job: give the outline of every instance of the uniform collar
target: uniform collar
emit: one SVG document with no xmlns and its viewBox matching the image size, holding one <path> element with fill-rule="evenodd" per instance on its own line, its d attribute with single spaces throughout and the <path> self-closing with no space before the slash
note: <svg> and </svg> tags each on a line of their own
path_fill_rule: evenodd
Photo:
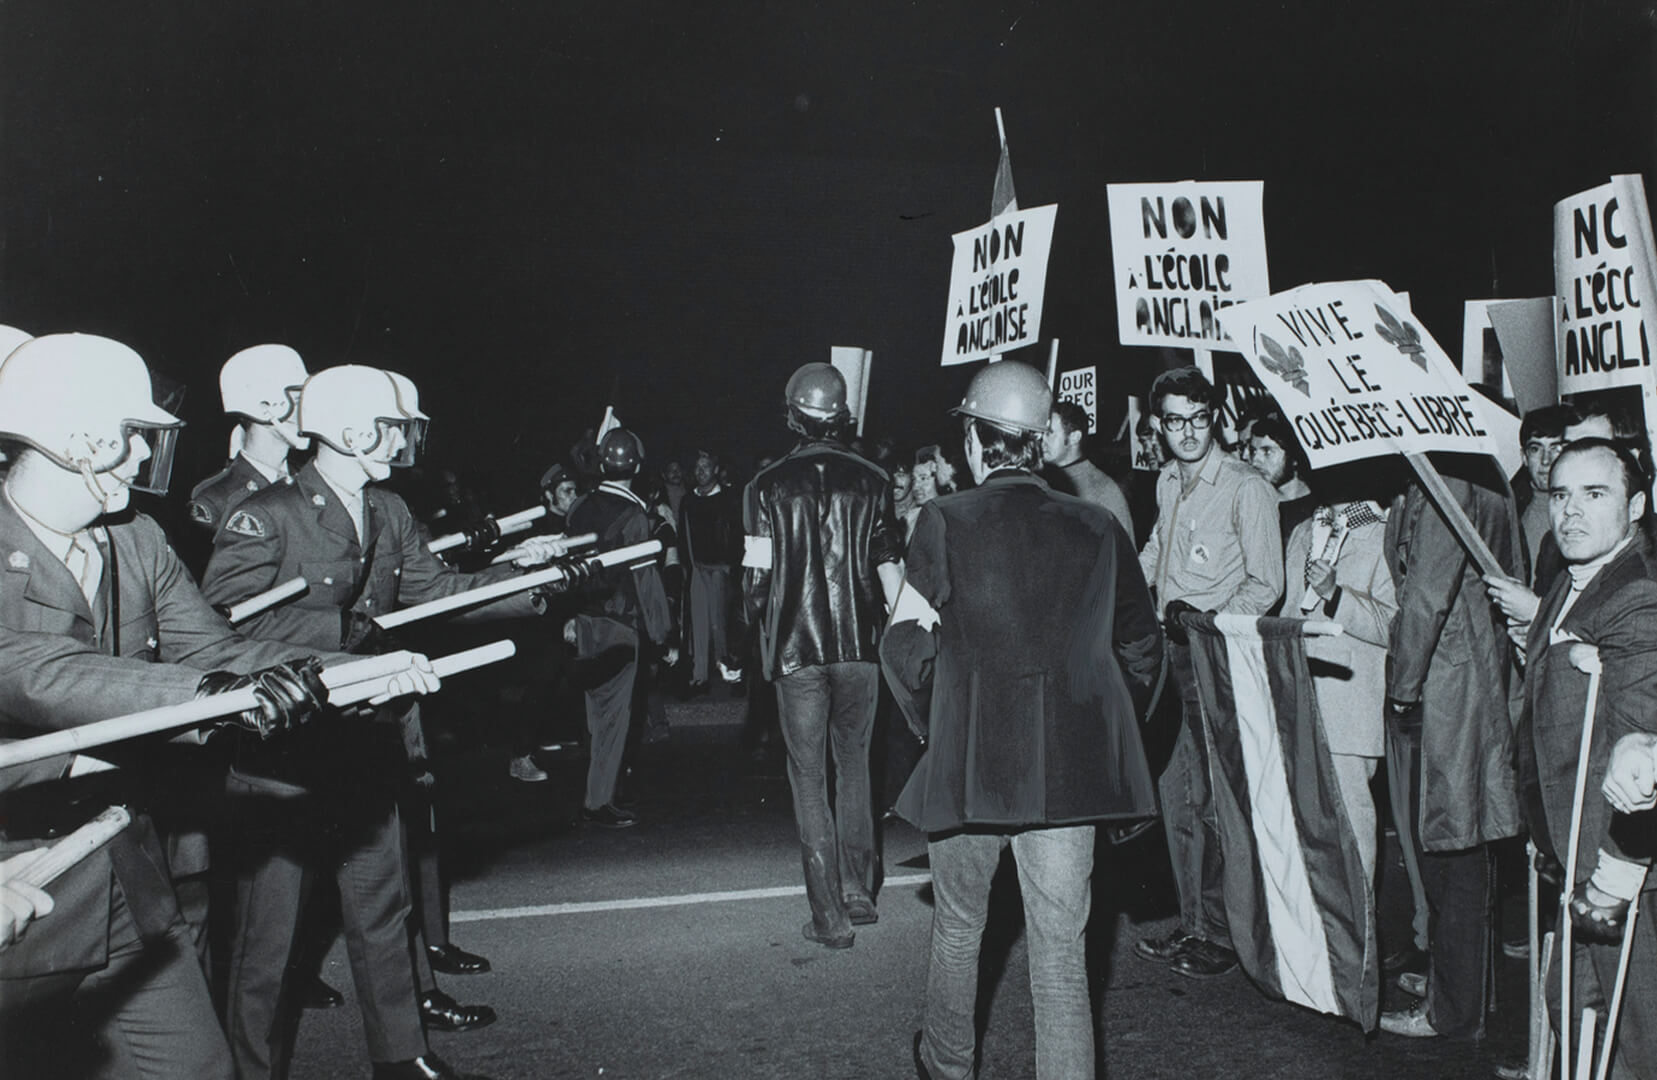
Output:
<svg viewBox="0 0 1657 1080">
<path fill-rule="evenodd" d="M 599 489 L 626 499 L 635 504 L 641 509 L 648 510 L 644 501 L 626 486 L 609 480 L 600 482 Z"/>
</svg>

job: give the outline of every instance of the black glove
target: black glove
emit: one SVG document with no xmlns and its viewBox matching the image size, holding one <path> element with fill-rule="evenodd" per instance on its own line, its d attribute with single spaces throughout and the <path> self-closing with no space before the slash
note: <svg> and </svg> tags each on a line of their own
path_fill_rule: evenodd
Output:
<svg viewBox="0 0 1657 1080">
<path fill-rule="evenodd" d="M 1612 903 L 1602 905 L 1590 899 L 1587 894 L 1589 883 L 1584 882 L 1576 887 L 1569 902 L 1569 911 L 1573 926 L 1582 938 L 1602 942 L 1619 942 L 1622 938 L 1631 904 L 1631 901 L 1612 898 Z"/>
<path fill-rule="evenodd" d="M 223 722 L 253 732 L 264 740 L 277 732 L 291 729 L 326 704 L 328 691 L 321 679 L 321 662 L 315 656 L 294 660 L 245 675 L 224 671 L 209 672 L 199 681 L 196 694 L 198 698 L 228 691 L 252 687 L 259 705 L 227 719 Z"/>
<path fill-rule="evenodd" d="M 501 539 L 501 534 L 497 521 L 491 516 L 487 516 L 478 524 L 463 531 L 466 538 L 464 548 L 468 551 L 476 552 L 488 549 Z"/>
<path fill-rule="evenodd" d="M 1169 640 L 1178 645 L 1184 646 L 1188 644 L 1187 632 L 1178 616 L 1189 614 L 1202 614 L 1201 610 L 1184 600 L 1173 600 L 1166 605 L 1163 618 L 1165 632 Z"/>
<path fill-rule="evenodd" d="M 564 575 L 561 580 L 546 583 L 531 590 L 531 598 L 538 611 L 544 613 L 548 610 L 552 597 L 575 590 L 586 584 L 593 577 L 593 565 L 590 557 L 566 556 L 553 561 L 552 565 L 564 570 Z"/>
</svg>

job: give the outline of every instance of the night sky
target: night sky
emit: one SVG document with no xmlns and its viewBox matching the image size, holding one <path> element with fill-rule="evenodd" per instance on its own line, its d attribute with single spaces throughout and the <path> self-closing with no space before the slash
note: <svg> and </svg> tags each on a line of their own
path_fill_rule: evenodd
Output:
<svg viewBox="0 0 1657 1080">
<path fill-rule="evenodd" d="M 780 3 L 328 1 L 102 4 L 7 0 L 0 7 L 0 320 L 36 333 L 77 329 L 113 336 L 192 386 L 175 490 L 214 470 L 225 447 L 215 372 L 231 351 L 265 340 L 293 344 L 314 369 L 346 361 L 396 367 L 417 379 L 433 423 L 431 456 L 490 473 L 503 512 L 529 503 L 538 474 L 612 403 L 654 453 L 708 447 L 746 458 L 787 446 L 780 396 L 789 371 L 840 343 L 874 349 L 869 428 L 912 444 L 937 436 L 974 367 L 938 368 L 952 234 L 986 220 L 997 153 L 993 107 L 1004 109 L 1020 204 L 1059 204 L 1042 336 L 1062 338 L 1061 367 L 1100 364 L 1105 426 L 1171 357 L 1117 345 L 1104 192 L 1109 181 L 1263 179 L 1272 287 L 1373 275 L 1411 293 L 1417 315 L 1455 355 L 1464 298 L 1551 292 L 1551 203 L 1619 172 L 1657 173 L 1657 19 L 1651 2 L 1151 3 Z"/>
</svg>

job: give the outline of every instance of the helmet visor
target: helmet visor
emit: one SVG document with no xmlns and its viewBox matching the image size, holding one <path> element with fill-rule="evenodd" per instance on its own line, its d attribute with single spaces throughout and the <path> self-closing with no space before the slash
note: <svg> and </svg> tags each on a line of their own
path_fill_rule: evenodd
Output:
<svg viewBox="0 0 1657 1080">
<path fill-rule="evenodd" d="M 376 421 L 379 434 L 377 446 L 382 445 L 395 433 L 398 437 L 397 451 L 386 460 L 392 467 L 409 467 L 414 465 L 425 444 L 428 420 L 404 417 L 390 418 L 380 417 Z"/>
<path fill-rule="evenodd" d="M 121 425 L 128 452 L 111 468 L 118 468 L 131 457 L 132 437 L 142 438 L 149 448 L 149 456 L 140 463 L 135 474 L 127 483 L 134 490 L 164 496 L 168 490 L 179 431 L 182 425 L 163 426 L 128 420 Z"/>
</svg>

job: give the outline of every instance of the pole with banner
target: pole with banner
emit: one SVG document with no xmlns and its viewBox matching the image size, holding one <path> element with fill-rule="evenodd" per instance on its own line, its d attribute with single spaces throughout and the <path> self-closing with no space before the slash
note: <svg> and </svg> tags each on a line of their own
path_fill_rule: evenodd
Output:
<svg viewBox="0 0 1657 1080">
<path fill-rule="evenodd" d="M 1047 381 L 1050 388 L 1056 388 L 1058 354 L 1059 350 L 1059 339 L 1053 338 L 1050 345 L 1047 369 Z"/>
<path fill-rule="evenodd" d="M 1004 353 L 1039 341 L 1046 273 L 1057 209 L 1056 204 L 1020 210 L 1014 189 L 1004 126 L 997 108 L 996 113 L 1000 150 L 989 221 L 975 228 L 955 234 L 941 363 L 944 367 L 981 360 L 998 361 Z"/>
</svg>

